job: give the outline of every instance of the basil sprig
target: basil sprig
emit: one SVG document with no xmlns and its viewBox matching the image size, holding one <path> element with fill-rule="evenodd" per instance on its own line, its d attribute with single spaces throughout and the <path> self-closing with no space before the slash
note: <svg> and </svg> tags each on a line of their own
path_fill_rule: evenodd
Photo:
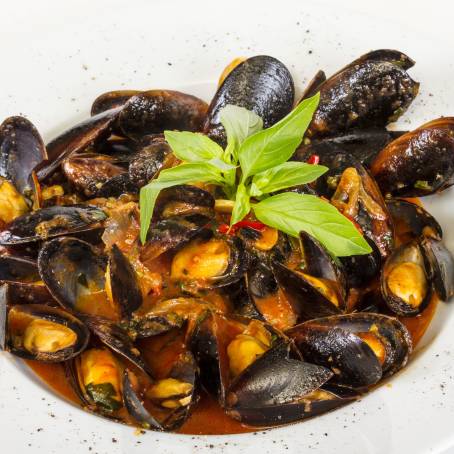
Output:
<svg viewBox="0 0 454 454">
<path fill-rule="evenodd" d="M 174 153 L 183 163 L 175 167 L 161 171 L 158 177 L 142 188 L 140 193 L 141 241 L 145 243 L 156 200 L 161 190 L 176 185 L 199 182 L 209 183 L 222 187 L 227 197 L 234 201 L 230 224 L 240 222 L 252 209 L 258 221 L 296 237 L 302 229 L 317 238 L 333 255 L 340 256 L 358 255 L 370 253 L 371 248 L 353 223 L 329 203 L 315 196 L 289 192 L 271 195 L 277 191 L 312 182 L 329 170 L 325 166 L 289 161 L 301 141 L 319 102 L 319 94 L 302 102 L 284 118 L 270 128 L 264 129 L 262 119 L 253 112 L 238 106 L 228 105 L 219 114 L 227 136 L 227 145 L 224 150 L 207 136 L 199 133 L 171 131 L 165 131 L 165 137 Z"/>
</svg>

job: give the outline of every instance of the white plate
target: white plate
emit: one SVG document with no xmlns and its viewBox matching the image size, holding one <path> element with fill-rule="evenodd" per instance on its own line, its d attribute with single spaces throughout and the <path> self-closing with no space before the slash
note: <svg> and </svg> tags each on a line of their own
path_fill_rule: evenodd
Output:
<svg viewBox="0 0 454 454">
<path fill-rule="evenodd" d="M 401 121 L 401 128 L 410 128 L 437 116 L 454 114 L 453 6 L 451 2 L 434 2 L 432 6 L 414 1 L 281 1 L 273 2 L 244 0 L 214 1 L 131 0 L 23 1 L 2 3 L 0 117 L 22 113 L 33 121 L 47 140 L 87 115 L 92 100 L 103 91 L 125 88 L 184 88 L 209 100 L 214 88 L 213 83 L 225 65 L 235 57 L 266 53 L 277 57 L 288 65 L 299 88 L 321 67 L 330 74 L 366 51 L 377 48 L 397 48 L 409 54 L 417 63 L 410 73 L 421 85 L 421 94 Z M 454 322 L 451 307 L 443 304 L 420 350 L 406 369 L 383 386 L 353 405 L 304 423 L 256 434 L 215 437 L 195 437 L 153 433 L 137 436 L 133 429 L 109 422 L 85 413 L 54 396 L 17 362 L 4 353 L 0 355 L 0 448 L 3 453 L 110 453 L 185 453 L 304 452 L 364 454 L 369 453 L 387 454 L 453 452 L 454 376 L 452 349 L 454 342 Z M 454 229 L 453 190 L 432 198 L 426 204 L 444 227 L 447 244 L 454 250 Z"/>
</svg>

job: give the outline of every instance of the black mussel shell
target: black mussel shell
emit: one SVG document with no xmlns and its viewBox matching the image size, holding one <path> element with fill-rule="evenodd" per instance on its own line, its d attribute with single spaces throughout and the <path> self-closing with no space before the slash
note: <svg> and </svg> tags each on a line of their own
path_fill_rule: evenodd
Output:
<svg viewBox="0 0 454 454">
<path fill-rule="evenodd" d="M 112 296 L 112 300 L 119 306 L 122 319 L 129 319 L 134 311 L 138 309 L 142 303 L 142 295 L 134 269 L 128 260 L 115 243 L 110 251 L 108 265 L 110 280 L 110 288 Z"/>
<path fill-rule="evenodd" d="M 91 115 L 94 116 L 100 113 L 113 108 L 117 108 L 122 106 L 132 97 L 141 93 L 141 91 L 135 90 L 118 90 L 104 93 L 97 97 L 93 103 L 91 109 Z"/>
<path fill-rule="evenodd" d="M 442 228 L 433 216 L 428 213 L 423 207 L 405 200 L 392 199 L 386 200 L 386 204 L 393 220 L 396 236 L 402 241 L 409 240 L 423 236 L 434 238 L 436 240 L 441 240 L 443 235 Z"/>
<path fill-rule="evenodd" d="M 293 339 L 306 360 L 329 368 L 335 373 L 332 379 L 334 383 L 353 388 L 362 388 L 375 384 L 384 376 L 391 375 L 405 366 L 412 349 L 411 337 L 404 325 L 395 318 L 377 314 L 363 312 L 359 313 L 340 315 L 307 321 L 288 330 L 286 334 Z"/>
<path fill-rule="evenodd" d="M 302 101 L 313 96 L 318 92 L 320 87 L 326 80 L 326 75 L 324 71 L 320 70 L 319 70 L 312 79 L 311 79 L 301 95 L 301 100 L 299 101 Z"/>
<path fill-rule="evenodd" d="M 8 255 L 0 256 L 0 281 L 5 282 L 16 282 L 31 283 L 40 280 L 36 261 L 31 259 L 18 256 Z"/>
<path fill-rule="evenodd" d="M 387 56 L 380 60 L 380 54 L 377 50 L 374 54 L 368 54 L 355 61 L 331 77 L 318 87 L 320 92 L 320 102 L 307 132 L 309 137 L 318 137 L 335 135 L 353 128 L 382 127 L 395 120 L 406 110 L 417 94 L 420 85 L 411 79 L 405 68 L 409 66 L 401 61 L 411 62 L 408 57 L 398 62 Z"/>
<path fill-rule="evenodd" d="M 305 275 L 301 272 L 289 268 L 283 264 L 276 261 L 272 263 L 272 269 L 277 281 L 287 300 L 292 307 L 299 322 L 312 319 L 341 313 L 344 307 L 343 293 L 345 292 L 342 275 L 338 268 L 327 253 L 325 254 L 319 257 L 308 255 L 305 264 L 313 263 L 311 271 L 318 275 L 313 275 L 309 272 Z M 320 244 L 314 243 L 314 249 L 311 251 L 307 247 L 307 252 L 314 252 L 318 249 L 320 252 L 323 248 Z M 332 288 L 333 294 L 332 298 L 328 297 L 327 293 L 322 290 L 326 287 Z M 302 237 L 308 240 L 309 238 L 304 236 Z M 334 280 L 334 276 L 339 276 Z M 333 300 L 337 300 L 337 305 Z M 312 239 L 313 243 L 317 240 Z"/>
<path fill-rule="evenodd" d="M 201 232 L 211 219 L 201 214 L 191 214 L 183 216 L 175 216 L 159 221 L 150 228 L 147 235 L 147 240 L 141 251 L 141 259 L 144 263 L 157 257 L 167 251 L 172 250 L 184 244 L 196 235 Z"/>
<path fill-rule="evenodd" d="M 102 223 L 107 217 L 104 211 L 96 207 L 80 205 L 56 206 L 58 205 L 44 208 L 19 217 L 7 225 L 6 229 L 0 233 L 0 244 L 7 246 L 42 241 L 55 237 L 65 235 L 71 235 L 102 228 Z"/>
<path fill-rule="evenodd" d="M 133 372 L 125 370 L 123 378 L 123 398 L 125 406 L 131 416 L 145 428 L 163 431 L 170 431 L 178 429 L 187 419 L 193 406 L 198 401 L 197 386 L 197 366 L 191 353 L 185 350 L 177 359 L 173 365 L 168 377 L 192 385 L 192 390 L 189 396 L 186 397 L 184 404 L 173 409 L 164 410 L 161 406 L 154 416 L 153 405 L 148 410 L 144 404 L 144 399 L 140 397 L 134 386 Z"/>
<path fill-rule="evenodd" d="M 399 132 L 389 131 L 384 128 L 368 128 L 366 129 L 356 129 L 330 137 L 323 138 L 318 140 L 313 140 L 306 144 L 301 145 L 296 151 L 293 159 L 300 161 L 308 161 L 314 154 L 322 158 L 325 154 L 342 153 L 346 153 L 353 156 L 359 162 L 364 166 L 368 167 L 376 156 L 384 147 L 398 136 Z"/>
<path fill-rule="evenodd" d="M 400 246 L 391 254 L 383 265 L 381 277 L 381 289 L 384 300 L 389 308 L 398 315 L 405 316 L 415 316 L 422 312 L 427 306 L 431 300 L 433 291 L 433 270 L 431 265 L 428 260 L 426 249 L 422 247 L 418 240 L 414 240 Z"/>
<path fill-rule="evenodd" d="M 135 366 L 150 377 L 153 377 L 152 372 L 142 357 L 139 350 L 135 347 L 133 342 L 126 331 L 115 323 L 102 317 L 86 315 L 80 315 L 81 318 L 92 333 L 98 337 L 101 342 L 115 352 L 125 358 Z"/>
<path fill-rule="evenodd" d="M 431 268 L 431 274 L 433 278 L 433 285 L 439 297 L 442 301 L 448 301 L 454 294 L 454 259 L 450 251 L 446 248 L 442 242 L 431 237 L 427 237 L 421 240 L 421 245 L 426 255 L 429 265 Z"/>
<path fill-rule="evenodd" d="M 99 189 L 96 194 L 97 197 L 118 197 L 123 194 L 138 194 L 139 191 L 137 187 L 131 180 L 129 174 L 126 172 L 115 176 L 106 181 Z"/>
<path fill-rule="evenodd" d="M 14 281 L 4 281 L 5 283 L 1 285 L 6 288 L 7 294 L 7 300 L 9 305 L 24 304 L 45 304 L 54 306 L 58 306 L 57 302 L 55 301 L 45 285 L 41 283 Z"/>
<path fill-rule="evenodd" d="M 161 191 L 156 201 L 154 212 L 155 219 L 162 219 L 177 216 L 193 214 L 200 214 L 214 218 L 214 211 L 215 199 L 209 192 L 195 186 L 185 185 L 178 185 Z"/>
<path fill-rule="evenodd" d="M 203 128 L 204 132 L 219 143 L 225 143 L 226 139 L 224 129 L 220 122 L 220 110 L 227 105 L 236 105 L 253 111 L 262 118 L 264 128 L 268 128 L 288 114 L 292 110 L 294 99 L 294 86 L 292 76 L 283 63 L 273 57 L 261 55 L 249 58 L 235 67 L 226 77 L 211 102 Z"/>
<path fill-rule="evenodd" d="M 127 326 L 128 331 L 136 338 L 146 338 L 167 332 L 174 328 L 182 328 L 185 323 L 191 318 L 200 316 L 206 312 L 214 309 L 214 307 L 205 301 L 199 298 L 185 297 L 179 297 L 177 298 L 172 298 L 157 302 L 149 311 L 143 310 L 139 310 L 134 313 Z M 188 326 L 187 331 L 191 330 Z"/>
<path fill-rule="evenodd" d="M 72 315 L 61 310 L 47 305 L 34 304 L 32 305 L 16 305 L 7 310 L 5 320 L 6 324 L 1 326 L 0 331 L 6 331 L 0 338 L 5 337 L 6 349 L 15 355 L 27 359 L 31 359 L 46 362 L 60 362 L 68 360 L 76 356 L 86 348 L 90 337 L 87 327 L 78 319 Z M 48 337 L 57 332 L 57 326 L 61 326 L 62 331 L 54 343 L 50 344 Z M 0 306 L 5 306 L 5 288 L 2 286 Z M 65 341 L 64 335 L 71 337 L 65 342 L 71 342 L 59 348 L 54 344 Z M 40 329 L 44 331 L 44 335 L 38 333 Z M 0 310 L 5 316 L 5 308 Z"/>
<path fill-rule="evenodd" d="M 416 197 L 428 195 L 445 189 L 453 184 L 454 166 L 454 117 L 446 117 L 437 119 L 423 125 L 415 130 L 402 135 L 384 148 L 372 162 L 371 171 L 384 195 L 408 197 Z"/>
<path fill-rule="evenodd" d="M 64 237 L 46 242 L 41 249 L 38 258 L 38 267 L 41 278 L 54 298 L 59 302 L 62 307 L 70 311 L 78 312 L 78 302 L 81 295 L 87 291 L 91 292 L 105 290 L 106 257 L 97 253 L 92 245 L 76 238 Z"/>
<path fill-rule="evenodd" d="M 129 164 L 129 168 L 128 172 L 131 181 L 139 188 L 145 185 L 151 180 L 157 177 L 157 176 L 162 169 L 171 167 L 177 162 L 176 158 L 173 154 L 171 148 L 163 138 L 151 136 L 149 139 L 145 139 L 140 145 L 137 152 L 134 155 Z"/>
<path fill-rule="evenodd" d="M 119 129 L 123 134 L 132 139 L 139 140 L 145 135 L 161 133 L 165 130 L 178 130 L 195 131 L 199 130 L 206 113 L 208 107 L 205 102 L 194 96 L 176 91 L 166 90 L 150 90 L 138 94 L 129 99 L 123 106 L 118 119 L 118 125 Z"/>
<path fill-rule="evenodd" d="M 364 237 L 372 250 L 370 254 L 339 257 L 344 272 L 347 280 L 347 288 L 357 288 L 367 284 L 375 277 L 379 275 L 382 263 L 381 253 L 375 243 L 370 238 Z"/>
<path fill-rule="evenodd" d="M 64 132 L 47 145 L 48 160 L 43 162 L 36 167 L 36 171 L 39 181 L 43 181 L 57 170 L 63 161 L 74 153 L 81 152 L 96 141 L 100 140 L 106 137 L 110 134 L 112 125 L 116 120 L 121 108 L 115 108 L 100 113 L 80 123 Z"/>
<path fill-rule="evenodd" d="M 126 172 L 121 166 L 117 165 L 116 160 L 107 155 L 93 154 L 79 154 L 70 157 L 63 162 L 62 167 L 63 172 L 66 178 L 76 189 L 88 197 L 95 197 L 103 185 L 111 179 Z"/>
<path fill-rule="evenodd" d="M 346 404 L 358 398 L 358 394 L 350 390 L 335 387 L 325 388 L 327 382 L 333 375 L 329 369 L 289 357 L 289 344 L 282 343 L 269 350 L 248 367 L 231 385 L 227 399 L 227 414 L 232 417 L 244 423 L 254 426 L 275 426 L 289 423 L 317 415 Z"/>
<path fill-rule="evenodd" d="M 37 165 L 47 158 L 47 153 L 41 137 L 36 129 L 29 120 L 23 117 L 16 116 L 7 118 L 0 126 L 0 176 L 5 178 L 11 182 L 20 193 L 28 195 L 31 191 L 33 187 L 31 179 L 32 171 Z"/>
<path fill-rule="evenodd" d="M 233 308 L 233 313 L 236 315 L 250 318 L 263 319 L 263 317 L 256 306 L 254 300 L 254 295 L 250 292 L 248 286 L 249 280 L 245 277 L 238 281 L 224 287 L 223 290 L 223 294 L 230 302 Z M 273 277 L 274 282 L 275 284 L 274 275 Z"/>
</svg>

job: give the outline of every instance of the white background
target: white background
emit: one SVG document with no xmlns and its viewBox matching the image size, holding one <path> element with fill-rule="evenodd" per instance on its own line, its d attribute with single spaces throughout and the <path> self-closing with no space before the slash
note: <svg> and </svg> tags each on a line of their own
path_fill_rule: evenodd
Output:
<svg viewBox="0 0 454 454">
<path fill-rule="evenodd" d="M 87 116 L 92 100 L 103 91 L 126 88 L 181 88 L 210 100 L 216 78 L 233 57 L 265 53 L 277 57 L 288 65 L 299 88 L 321 67 L 329 74 L 369 50 L 377 48 L 396 48 L 409 54 L 418 63 L 410 72 L 421 83 L 421 94 L 398 126 L 408 129 L 437 116 L 454 114 L 454 35 L 452 2 L 384 1 L 255 1 L 91 0 L 63 1 L 39 0 L 31 1 L 18 0 L 1 4 L 0 118 L 21 113 L 34 122 L 47 140 L 75 122 Z M 0 353 L 0 452 L 19 454 L 144 453 L 232 453 L 261 452 L 379 454 L 453 453 L 454 423 L 454 324 L 451 307 L 443 304 L 421 350 L 407 369 L 360 402 L 335 412 L 301 424 L 254 435 L 219 437 L 193 437 L 151 433 L 139 436 L 130 428 L 107 422 L 87 414 L 55 397 L 8 355 Z M 441 221 L 449 247 L 454 250 L 452 190 L 432 198 L 426 205 Z"/>
</svg>

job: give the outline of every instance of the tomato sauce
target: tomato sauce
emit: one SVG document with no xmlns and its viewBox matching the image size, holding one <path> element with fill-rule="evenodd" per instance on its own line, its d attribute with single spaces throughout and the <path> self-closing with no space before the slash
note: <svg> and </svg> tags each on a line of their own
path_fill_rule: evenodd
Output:
<svg viewBox="0 0 454 454">
<path fill-rule="evenodd" d="M 227 416 L 215 399 L 202 390 L 200 399 L 192 412 L 190 417 L 178 431 L 179 433 L 198 435 L 233 434 L 257 431 L 257 427 L 249 427 Z M 165 334 L 148 339 L 140 340 L 137 344 L 143 355 L 157 378 L 164 377 L 169 372 L 173 359 L 184 349 L 184 339 L 175 330 Z M 65 377 L 64 367 L 60 364 L 49 364 L 36 361 L 26 360 L 27 365 L 45 382 L 58 393 L 78 405 L 79 400 Z M 264 298 L 256 302 L 267 316 L 278 328 L 285 329 L 295 323 L 292 317 L 291 306 L 279 290 L 277 298 Z M 436 311 L 438 299 L 434 296 L 429 304 L 422 313 L 415 317 L 399 317 L 400 321 L 405 324 L 411 335 L 415 347 L 426 331 Z M 150 294 L 145 300 L 144 306 L 152 307 L 155 301 L 165 296 L 170 298 L 178 294 L 178 288 L 168 282 L 165 289 L 157 294 Z M 218 292 L 212 292 L 203 297 L 222 312 L 229 312 L 229 304 Z M 149 264 L 150 271 L 168 276 L 170 263 L 168 256 Z M 420 204 L 419 199 L 410 199 L 411 202 Z M 106 304 L 106 297 L 101 298 Z"/>
</svg>

